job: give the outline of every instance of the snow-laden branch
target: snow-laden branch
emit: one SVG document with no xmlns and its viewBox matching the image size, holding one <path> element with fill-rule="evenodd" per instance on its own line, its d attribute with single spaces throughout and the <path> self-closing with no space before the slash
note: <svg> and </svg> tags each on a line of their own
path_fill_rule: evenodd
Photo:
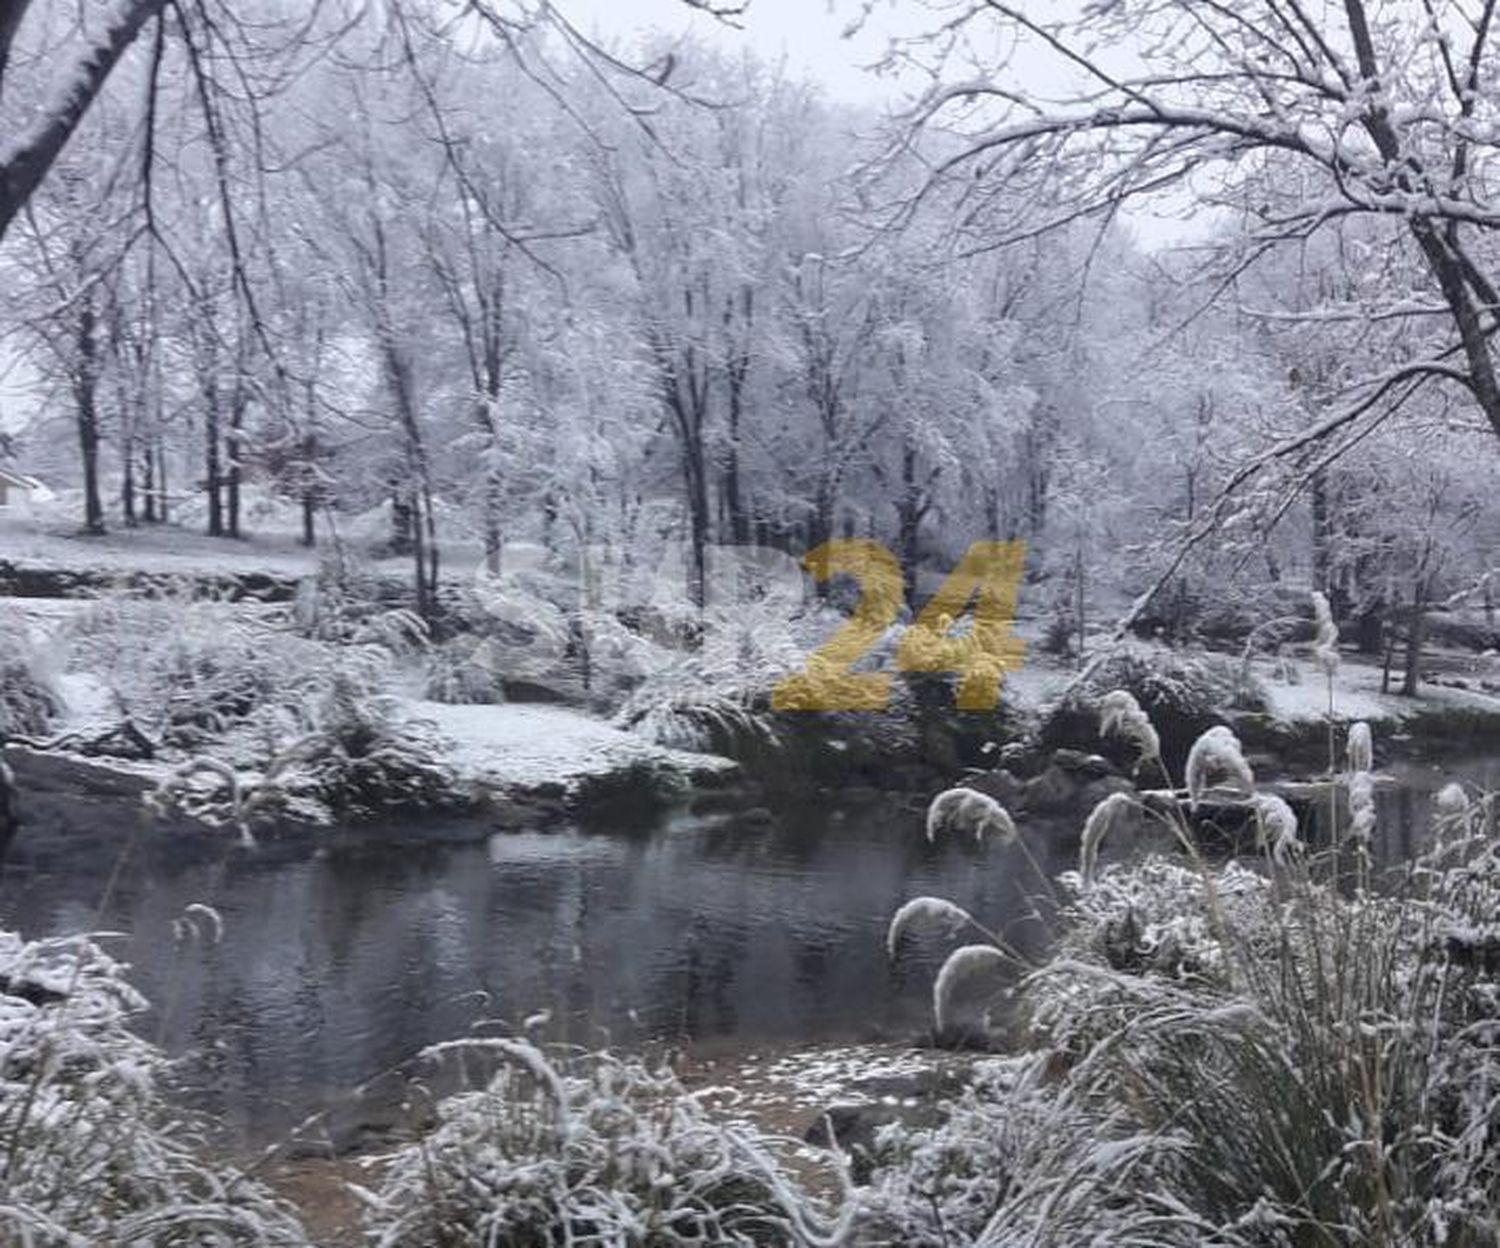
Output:
<svg viewBox="0 0 1500 1248">
<path fill-rule="evenodd" d="M 50 103 L 0 154 L 0 239 L 30 198 L 82 120 L 114 68 L 146 23 L 164 10 L 166 0 L 123 0 L 98 34 L 92 37 L 70 73 L 61 80 Z"/>
</svg>

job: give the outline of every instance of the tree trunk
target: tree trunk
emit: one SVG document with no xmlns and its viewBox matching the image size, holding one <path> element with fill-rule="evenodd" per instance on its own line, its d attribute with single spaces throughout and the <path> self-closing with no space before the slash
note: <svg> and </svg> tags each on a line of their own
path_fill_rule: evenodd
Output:
<svg viewBox="0 0 1500 1248">
<path fill-rule="evenodd" d="M 706 563 L 711 519 L 704 450 L 701 441 L 690 441 L 683 445 L 683 467 L 690 526 L 691 563 L 688 572 L 688 585 L 690 601 L 696 607 L 704 607 L 706 599 Z"/>
<path fill-rule="evenodd" d="M 319 498 L 317 466 L 318 446 L 316 434 L 309 432 L 303 436 L 301 448 L 303 456 L 301 502 L 302 532 L 301 542 L 304 547 L 311 549 L 316 545 L 315 519 Z"/>
<path fill-rule="evenodd" d="M 142 490 L 143 494 L 143 517 L 146 523 L 150 524 L 155 522 L 157 518 L 155 464 L 152 445 L 148 439 L 144 449 Z"/>
<path fill-rule="evenodd" d="M 482 537 L 485 568 L 490 575 L 498 576 L 500 572 L 503 538 L 502 526 L 503 504 L 503 478 L 500 466 L 500 435 L 498 411 L 501 387 L 501 374 L 499 342 L 492 339 L 486 357 L 482 379 L 486 397 L 476 412 L 477 424 L 487 437 L 488 443 L 482 490 Z"/>
<path fill-rule="evenodd" d="M 1075 550 L 1074 573 L 1075 577 L 1077 655 L 1079 667 L 1083 665 L 1085 650 L 1086 620 L 1086 572 L 1083 549 L 1080 547 Z"/>
<path fill-rule="evenodd" d="M 81 387 L 77 395 L 77 416 L 84 481 L 84 499 L 85 505 L 84 528 L 89 534 L 100 535 L 106 532 L 105 516 L 99 485 L 99 442 L 98 418 L 92 388 Z"/>
<path fill-rule="evenodd" d="M 406 512 L 405 523 L 411 540 L 417 612 L 425 621 L 435 617 L 438 570 L 435 518 L 427 459 L 413 387 L 409 358 L 387 328 L 383 334 L 383 348 L 386 377 L 404 443 L 405 477 L 399 487 Z"/>
<path fill-rule="evenodd" d="M 0 84 L 3 84 L 5 70 L 8 68 L 10 51 L 16 34 L 33 0 L 5 0 L 0 6 Z"/>
<path fill-rule="evenodd" d="M 224 526 L 220 448 L 221 420 L 217 383 L 210 379 L 205 387 L 205 485 L 207 493 L 208 515 L 207 532 L 210 537 L 224 536 Z"/>
<path fill-rule="evenodd" d="M 1401 692 L 1404 696 L 1415 697 L 1419 690 L 1421 657 L 1426 627 L 1426 612 L 1423 591 L 1419 588 L 1414 591 L 1407 630 Z"/>
<path fill-rule="evenodd" d="M 1332 532 L 1328 471 L 1325 465 L 1312 473 L 1310 480 L 1310 496 L 1312 519 L 1312 542 L 1313 586 L 1327 595 L 1330 591 Z"/>
<path fill-rule="evenodd" d="M 396 481 L 393 485 L 391 518 L 392 522 L 390 545 L 392 554 L 402 556 L 411 554 L 415 543 L 414 526 L 414 509 L 407 483 Z"/>
<path fill-rule="evenodd" d="M 229 461 L 226 484 L 226 532 L 228 537 L 241 538 L 241 534 L 242 435 L 246 403 L 243 387 L 237 382 L 232 394 L 226 447 Z"/>
<path fill-rule="evenodd" d="M 76 342 L 79 355 L 74 378 L 74 392 L 78 433 L 84 480 L 84 528 L 88 534 L 101 535 L 107 530 L 99 480 L 99 449 L 101 441 L 97 405 L 97 344 L 95 338 L 95 312 L 86 300 L 79 312 Z"/>
<path fill-rule="evenodd" d="M 915 443 L 909 439 L 903 444 L 902 459 L 901 492 L 898 502 L 898 540 L 897 551 L 902 570 L 905 601 L 914 611 L 916 604 L 916 571 L 918 535 L 922 512 L 920 490 L 916 479 L 917 451 Z"/>
<path fill-rule="evenodd" d="M 502 497 L 502 485 L 498 471 L 491 469 L 486 474 L 484 500 L 483 544 L 486 571 L 497 577 L 501 570 L 502 541 L 501 513 Z"/>
<path fill-rule="evenodd" d="M 137 527 L 135 474 L 134 470 L 135 448 L 128 439 L 122 453 L 121 506 L 123 521 L 128 528 Z"/>
<path fill-rule="evenodd" d="M 169 521 L 169 501 L 167 467 L 165 449 L 159 439 L 155 447 L 156 463 L 155 479 L 158 498 L 157 519 L 162 523 Z"/>
<path fill-rule="evenodd" d="M 742 493 L 740 446 L 744 375 L 747 364 L 736 364 L 730 375 L 728 414 L 728 433 L 725 462 L 722 479 L 723 499 L 727 516 L 727 525 L 732 543 L 743 544 L 749 540 L 749 525 Z"/>
</svg>

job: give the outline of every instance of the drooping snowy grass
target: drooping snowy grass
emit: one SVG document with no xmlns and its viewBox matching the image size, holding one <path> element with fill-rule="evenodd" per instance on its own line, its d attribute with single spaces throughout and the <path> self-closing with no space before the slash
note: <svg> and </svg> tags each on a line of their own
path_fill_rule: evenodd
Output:
<svg viewBox="0 0 1500 1248">
<path fill-rule="evenodd" d="M 929 805 L 925 826 L 927 840 L 934 841 L 939 833 L 950 831 L 981 840 L 988 833 L 1004 844 L 1014 843 L 1018 834 L 1012 817 L 999 802 L 989 795 L 964 787 L 957 787 L 938 794 Z"/>
<path fill-rule="evenodd" d="M 1240 741 L 1229 728 L 1219 725 L 1202 734 L 1194 743 L 1187 758 L 1185 780 L 1191 801 L 1196 806 L 1211 786 L 1225 782 L 1248 798 L 1253 791 L 1255 783 L 1253 773 L 1244 757 Z"/>
<path fill-rule="evenodd" d="M 842 1242 L 847 1224 L 834 1221 L 791 1180 L 777 1152 L 785 1145 L 717 1119 L 669 1072 L 630 1058 L 548 1052 L 518 1040 L 474 1040 L 430 1049 L 432 1057 L 459 1052 L 468 1060 L 499 1063 L 485 1086 L 450 1097 L 438 1105 L 439 1125 L 428 1137 L 391 1155 L 375 1188 L 364 1191 L 371 1242 L 389 1248 L 465 1243 L 505 1245 L 592 1243 L 604 1245 L 809 1244 Z"/>
<path fill-rule="evenodd" d="M 9 933 L 0 933 L 0 1238 L 3 1242 L 81 1248 L 85 1245 L 306 1245 L 298 1220 L 245 1173 L 205 1160 L 201 1130 L 170 1105 L 161 1088 L 168 1069 L 164 1055 L 131 1032 L 128 1021 L 146 1006 L 117 963 L 86 937 L 28 943 Z"/>
<path fill-rule="evenodd" d="M 1491 1143 L 1500 1124 L 1500 1065 L 1494 1057 L 1500 1010 L 1500 858 L 1492 850 L 1495 810 L 1451 786 L 1436 799 L 1435 844 L 1377 885 L 1364 854 L 1348 879 L 1341 844 L 1318 856 L 1305 852 L 1294 811 L 1282 800 L 1258 792 L 1231 732 L 1206 732 L 1191 752 L 1188 781 L 1195 798 L 1212 780 L 1231 779 L 1254 817 L 1263 861 L 1211 863 L 1197 850 L 1181 807 L 1153 814 L 1173 824 L 1186 856 L 1096 867 L 1110 803 L 1097 807 L 1084 834 L 1080 871 L 1060 877 L 1066 892 L 1057 947 L 1016 988 L 1020 1026 L 1036 1057 L 976 1081 L 939 1128 L 917 1132 L 887 1127 L 860 1229 L 877 1228 L 877 1241 L 919 1244 L 1102 1243 L 1201 1244 L 1478 1244 L 1494 1242 L 1500 1227 L 1500 1165 Z M 1363 846 L 1377 813 L 1368 796 L 1372 734 L 1357 724 L 1348 741 L 1352 825 L 1341 840 Z M 921 916 L 957 920 L 937 899 L 919 899 L 897 913 L 900 927 Z M 996 942 L 958 949 L 949 965 L 1005 959 Z M 1115 698 L 1104 719 L 1116 731 L 1131 707 Z M 940 976 L 934 1008 L 941 1023 L 946 1005 Z"/>
</svg>

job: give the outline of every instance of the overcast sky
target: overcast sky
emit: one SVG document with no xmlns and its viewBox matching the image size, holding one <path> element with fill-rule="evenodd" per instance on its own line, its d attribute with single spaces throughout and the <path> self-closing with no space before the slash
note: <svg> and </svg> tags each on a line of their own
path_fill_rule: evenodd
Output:
<svg viewBox="0 0 1500 1248">
<path fill-rule="evenodd" d="M 771 62 L 784 56 L 793 72 L 822 83 L 830 97 L 856 103 L 875 103 L 899 97 L 901 85 L 875 76 L 860 68 L 880 58 L 892 34 L 911 34 L 923 29 L 933 16 L 910 2 L 898 6 L 877 2 L 864 29 L 853 39 L 841 35 L 862 8 L 858 0 L 753 0 L 740 20 L 742 29 L 735 29 L 676 0 L 565 0 L 557 6 L 582 30 L 629 41 L 652 30 L 692 32 L 727 50 L 750 49 Z"/>
<path fill-rule="evenodd" d="M 864 6 L 860 0 L 751 0 L 738 29 L 695 10 L 680 0 L 562 0 L 558 7 L 583 31 L 607 41 L 620 41 L 626 49 L 652 31 L 691 33 L 727 51 L 751 50 L 771 62 L 784 57 L 791 72 L 818 82 L 832 99 L 873 106 L 898 105 L 928 84 L 913 73 L 900 78 L 874 74 L 867 68 L 882 57 L 892 38 L 921 34 L 939 24 L 941 15 L 914 0 L 875 0 L 859 34 L 846 38 L 843 34 Z M 1191 239 L 1198 231 L 1174 215 L 1184 201 L 1169 195 L 1153 206 L 1143 203 L 1130 205 L 1121 215 L 1145 246 L 1155 249 Z M 1045 96 L 1067 95 L 1075 79 L 1054 57 L 1035 50 L 1008 65 L 1008 75 L 1022 79 L 1030 90 Z M 1061 7 L 1075 0 L 1046 0 Z"/>
</svg>

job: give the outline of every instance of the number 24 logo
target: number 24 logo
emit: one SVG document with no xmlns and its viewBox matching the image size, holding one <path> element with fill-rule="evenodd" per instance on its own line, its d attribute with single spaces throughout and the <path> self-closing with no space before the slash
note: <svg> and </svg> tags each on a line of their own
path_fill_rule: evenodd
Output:
<svg viewBox="0 0 1500 1248">
<path fill-rule="evenodd" d="M 1026 644 L 1011 631 L 1020 580 L 1024 569 L 1024 541 L 975 541 L 900 638 L 895 656 L 898 671 L 948 671 L 960 674 L 954 702 L 959 710 L 988 711 L 996 709 L 1004 671 L 1020 666 Z M 897 618 L 903 603 L 903 577 L 897 558 L 881 544 L 864 538 L 823 542 L 805 555 L 804 565 L 820 583 L 844 573 L 857 579 L 862 593 L 848 621 L 811 655 L 802 671 L 785 676 L 772 690 L 773 710 L 881 710 L 888 707 L 891 677 L 887 671 L 854 672 L 849 669 L 879 641 Z M 970 629 L 956 634 L 953 625 L 973 601 Z"/>
</svg>

